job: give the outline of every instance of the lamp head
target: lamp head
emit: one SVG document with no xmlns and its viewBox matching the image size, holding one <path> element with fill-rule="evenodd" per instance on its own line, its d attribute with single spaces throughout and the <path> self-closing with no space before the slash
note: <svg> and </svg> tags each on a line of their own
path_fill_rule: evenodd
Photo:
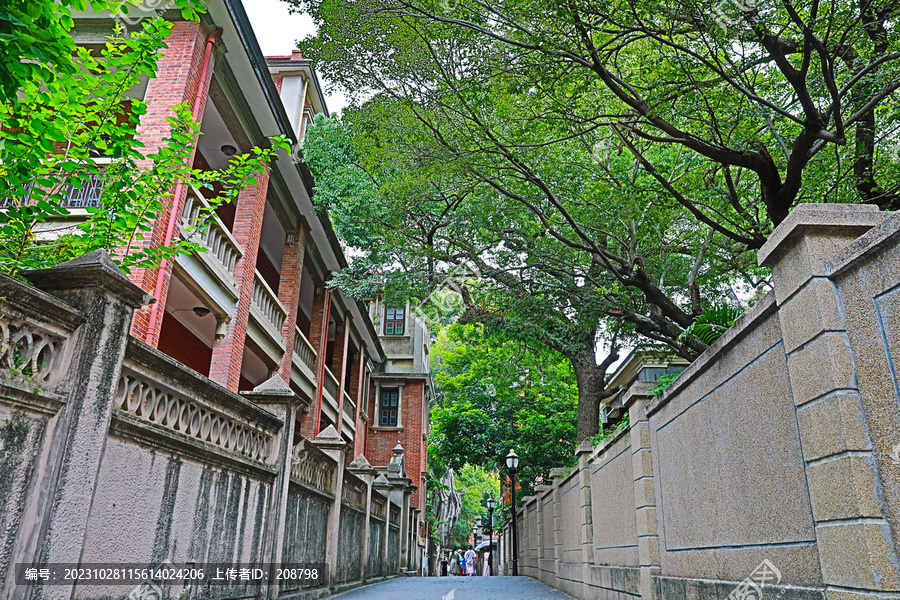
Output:
<svg viewBox="0 0 900 600">
<path fill-rule="evenodd" d="M 517 471 L 519 462 L 519 458 L 512 448 L 505 459 L 508 468 L 511 473 L 515 473 Z"/>
<path fill-rule="evenodd" d="M 486 503 L 487 507 L 489 511 L 493 511 L 495 509 L 496 503 L 496 502 L 492 495 L 491 497 L 489 497 Z"/>
</svg>

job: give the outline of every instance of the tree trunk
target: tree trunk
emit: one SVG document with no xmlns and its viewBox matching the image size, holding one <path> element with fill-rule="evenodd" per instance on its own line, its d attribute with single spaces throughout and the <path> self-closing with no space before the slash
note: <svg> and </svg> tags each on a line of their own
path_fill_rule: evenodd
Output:
<svg viewBox="0 0 900 600">
<path fill-rule="evenodd" d="M 589 346 L 576 351 L 569 356 L 576 377 L 578 393 L 577 443 L 599 434 L 599 412 L 601 401 L 606 395 L 605 368 L 601 368 L 597 363 L 594 346 Z"/>
</svg>

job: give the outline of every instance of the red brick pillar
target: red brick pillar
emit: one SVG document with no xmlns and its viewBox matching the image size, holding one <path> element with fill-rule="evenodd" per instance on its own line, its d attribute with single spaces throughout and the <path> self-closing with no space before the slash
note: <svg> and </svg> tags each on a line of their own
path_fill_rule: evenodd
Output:
<svg viewBox="0 0 900 600">
<path fill-rule="evenodd" d="M 356 433 L 355 440 L 354 457 L 365 453 L 366 433 L 366 422 L 364 418 L 363 411 L 364 398 L 363 397 L 366 355 L 365 346 L 360 349 L 358 360 L 354 362 L 351 372 L 351 377 L 356 383 L 351 395 L 356 403 L 357 408 L 355 417 Z"/>
<path fill-rule="evenodd" d="M 318 435 L 321 416 L 321 411 L 325 361 L 325 355 L 327 347 L 328 324 L 330 316 L 331 300 L 331 292 L 323 287 L 317 287 L 315 294 L 311 314 L 310 343 L 317 352 L 315 368 L 316 380 L 316 390 L 310 410 L 304 417 L 301 427 L 302 435 L 306 438 L 312 440 Z"/>
<path fill-rule="evenodd" d="M 235 313 L 228 324 L 224 338 L 214 342 L 210 369 L 210 378 L 233 391 L 238 391 L 242 360 L 253 290 L 255 272 L 270 172 L 267 167 L 257 178 L 257 185 L 249 186 L 238 194 L 233 234 L 244 252 L 243 256 L 236 262 L 234 276 L 238 286 L 239 297 Z"/>
<path fill-rule="evenodd" d="M 347 371 L 346 366 L 347 354 L 349 347 L 350 316 L 347 314 L 341 324 L 340 328 L 337 332 L 334 350 L 334 357 L 332 363 L 334 371 L 332 371 L 338 381 L 339 386 L 338 395 L 335 399 L 338 405 L 338 418 L 336 427 L 339 434 L 342 429 L 344 402 L 344 397 L 343 393 Z"/>
<path fill-rule="evenodd" d="M 282 330 L 285 352 L 279 370 L 279 375 L 288 384 L 290 380 L 294 342 L 296 335 L 296 324 L 299 305 L 299 299 L 307 233 L 304 225 L 301 224 L 298 231 L 294 236 L 293 243 L 286 243 L 282 262 L 278 296 L 279 300 L 287 311 Z"/>
<path fill-rule="evenodd" d="M 190 21 L 176 21 L 159 59 L 156 77 L 150 79 L 145 97 L 148 106 L 137 129 L 137 139 L 144 144 L 146 153 L 154 152 L 162 145 L 163 139 L 169 135 L 171 127 L 166 118 L 173 115 L 172 106 L 185 102 L 193 105 L 198 90 L 207 35 L 200 22 Z M 137 242 L 134 247 L 139 248 L 163 243 L 174 198 L 166 198 L 152 230 L 145 240 Z M 156 323 L 151 341 L 155 347 L 158 340 L 172 269 L 172 261 L 168 261 L 161 275 L 165 279 L 158 302 Z M 154 292 L 159 269 L 134 269 L 129 276 L 130 280 L 147 292 Z M 142 340 L 147 339 L 151 307 L 147 306 L 134 313 L 130 334 Z M 210 58 L 198 120 L 202 120 L 208 98 L 209 82 L 212 76 L 215 57 L 214 51 Z M 183 207 L 187 190 L 183 187 L 178 206 Z"/>
</svg>

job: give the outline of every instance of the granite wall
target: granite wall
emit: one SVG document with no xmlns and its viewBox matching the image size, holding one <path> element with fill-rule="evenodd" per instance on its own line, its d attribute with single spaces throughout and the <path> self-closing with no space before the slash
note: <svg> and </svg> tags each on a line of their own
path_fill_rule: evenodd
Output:
<svg viewBox="0 0 900 600">
<path fill-rule="evenodd" d="M 900 598 L 900 568 L 895 541 L 900 531 L 900 360 L 900 216 L 857 205 L 801 205 L 777 228 L 759 254 L 760 264 L 771 268 L 774 291 L 759 301 L 659 397 L 648 396 L 650 384 L 638 381 L 625 393 L 630 428 L 595 447 L 586 442 L 577 448 L 578 466 L 553 471 L 553 484 L 540 486 L 520 507 L 519 573 L 536 577 L 580 599 L 815 599 L 854 600 Z M 504 532 L 501 571 L 511 572 L 510 531 Z"/>
<path fill-rule="evenodd" d="M 283 584 L 237 582 L 230 586 L 189 585 L 191 598 L 317 598 L 376 579 L 400 574 L 398 560 L 385 566 L 385 555 L 399 556 L 400 538 L 383 535 L 387 513 L 408 512 L 408 485 L 401 454 L 382 476 L 361 456 L 346 466 L 348 446 L 331 427 L 311 441 L 297 433 L 307 405 L 276 376 L 250 392 L 235 394 L 128 335 L 132 312 L 148 301 L 143 292 L 127 280 L 105 254 L 95 252 L 50 270 L 25 273 L 32 285 L 0 275 L 0 598 L 21 600 L 42 599 L 184 598 L 185 583 L 148 581 L 138 586 L 72 584 L 15 583 L 15 565 L 127 565 L 289 563 L 321 566 L 325 576 L 314 582 Z"/>
</svg>

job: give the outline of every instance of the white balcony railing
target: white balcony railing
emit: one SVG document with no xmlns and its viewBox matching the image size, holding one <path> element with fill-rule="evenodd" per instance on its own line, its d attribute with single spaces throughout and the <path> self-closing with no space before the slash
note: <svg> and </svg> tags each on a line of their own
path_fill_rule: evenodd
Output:
<svg viewBox="0 0 900 600">
<path fill-rule="evenodd" d="M 216 215 L 212 214 L 209 218 L 208 227 L 194 237 L 194 241 L 204 246 L 209 252 L 225 269 L 233 278 L 236 261 L 242 256 L 242 252 L 235 239 L 225 225 Z M 205 199 L 198 190 L 191 188 L 187 195 L 183 214 L 183 227 L 189 227 L 194 225 L 202 219 L 201 212 L 209 207 Z"/>
<path fill-rule="evenodd" d="M 294 341 L 294 355 L 313 372 L 315 371 L 314 367 L 317 354 L 308 340 L 301 330 L 297 326 Z"/>
<path fill-rule="evenodd" d="M 324 371 L 325 375 L 324 380 L 324 390 L 337 402 L 339 395 L 339 385 L 337 380 L 329 368 L 325 367 Z"/>
<path fill-rule="evenodd" d="M 268 285 L 262 277 L 258 270 L 255 275 L 252 299 L 253 303 L 262 313 L 265 319 L 274 327 L 277 332 L 281 332 L 282 326 L 286 317 L 287 313 L 279 301 L 276 294 Z"/>
<path fill-rule="evenodd" d="M 343 393 L 344 402 L 343 407 L 345 413 L 353 419 L 356 415 L 356 405 L 353 401 L 348 393 L 345 390 Z"/>
</svg>

